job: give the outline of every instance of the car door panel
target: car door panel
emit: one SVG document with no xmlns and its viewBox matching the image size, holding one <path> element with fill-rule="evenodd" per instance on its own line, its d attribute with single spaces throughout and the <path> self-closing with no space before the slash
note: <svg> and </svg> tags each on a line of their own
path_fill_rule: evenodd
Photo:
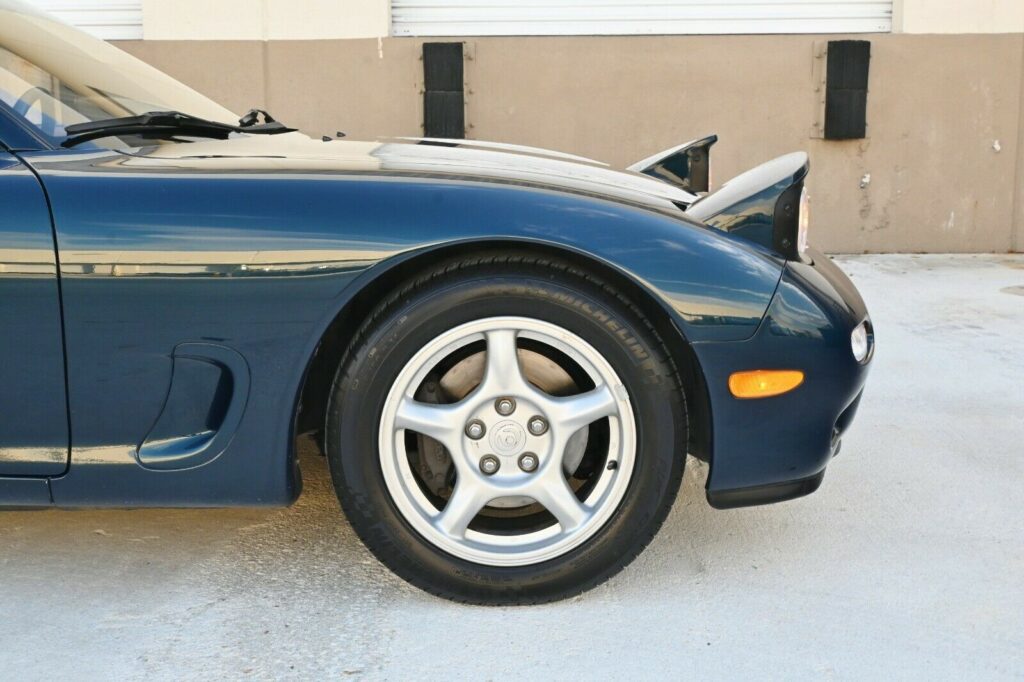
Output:
<svg viewBox="0 0 1024 682">
<path fill-rule="evenodd" d="M 59 287 L 52 230 L 46 198 L 36 177 L 15 155 L 0 151 L 0 335 L 0 476 L 52 476 L 62 474 L 68 465 L 69 441 Z"/>
</svg>

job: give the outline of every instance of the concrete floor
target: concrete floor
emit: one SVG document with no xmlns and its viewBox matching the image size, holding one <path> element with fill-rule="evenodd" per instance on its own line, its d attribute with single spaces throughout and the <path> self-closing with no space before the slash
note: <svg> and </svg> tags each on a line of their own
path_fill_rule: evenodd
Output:
<svg viewBox="0 0 1024 682">
<path fill-rule="evenodd" d="M 722 512 L 709 509 L 702 496 L 704 470 L 691 465 L 678 501 L 659 537 L 637 561 L 609 583 L 569 602 L 530 608 L 462 607 L 424 595 L 394 577 L 365 551 L 340 514 L 321 459 L 305 456 L 306 491 L 296 507 L 280 510 L 13 512 L 0 514 L 0 674 L 5 679 L 208 679 L 239 678 L 494 679 L 577 678 L 630 680 L 688 676 L 696 678 L 1021 678 L 1024 669 L 1024 256 L 865 256 L 838 259 L 863 292 L 877 325 L 878 354 L 860 415 L 818 493 L 806 499 L 770 507 Z"/>
</svg>

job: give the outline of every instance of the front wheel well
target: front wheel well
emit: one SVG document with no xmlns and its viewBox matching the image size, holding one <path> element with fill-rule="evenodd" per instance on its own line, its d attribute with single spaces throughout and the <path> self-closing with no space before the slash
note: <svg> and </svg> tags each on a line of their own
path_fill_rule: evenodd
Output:
<svg viewBox="0 0 1024 682">
<path fill-rule="evenodd" d="M 321 450 L 328 400 L 336 372 L 354 336 L 379 303 L 405 282 L 445 261 L 499 254 L 547 257 L 567 262 L 606 282 L 633 302 L 649 320 L 668 351 L 677 373 L 679 383 L 683 388 L 688 420 L 688 452 L 705 461 L 711 460 L 711 415 L 707 387 L 698 361 L 690 345 L 662 304 L 647 290 L 627 275 L 589 255 L 561 247 L 537 243 L 496 240 L 452 244 L 423 251 L 408 257 L 386 269 L 366 284 L 343 306 L 322 336 L 307 369 L 300 395 L 295 423 L 297 434 L 313 433 Z"/>
</svg>

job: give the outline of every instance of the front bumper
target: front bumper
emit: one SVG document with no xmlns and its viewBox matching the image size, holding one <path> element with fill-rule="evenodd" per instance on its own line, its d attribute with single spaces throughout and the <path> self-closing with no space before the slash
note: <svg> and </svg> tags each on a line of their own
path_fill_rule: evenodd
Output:
<svg viewBox="0 0 1024 682">
<path fill-rule="evenodd" d="M 820 485 L 826 466 L 839 449 L 841 438 L 856 414 L 873 353 L 862 364 L 853 357 L 849 335 L 868 315 L 864 302 L 846 275 L 822 253 L 810 252 L 810 263 L 789 262 L 766 314 L 753 338 L 740 342 L 705 342 L 692 345 L 704 371 L 712 417 L 711 462 L 707 486 L 708 502 L 718 509 L 782 501 L 812 493 Z M 799 369 L 806 375 L 801 386 L 780 396 L 749 400 L 735 399 L 728 389 L 728 378 L 732 373 L 755 369 Z"/>
</svg>

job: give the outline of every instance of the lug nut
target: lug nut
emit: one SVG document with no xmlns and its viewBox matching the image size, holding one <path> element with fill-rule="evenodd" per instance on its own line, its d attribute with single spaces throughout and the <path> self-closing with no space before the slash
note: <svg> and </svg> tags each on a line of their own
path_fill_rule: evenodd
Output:
<svg viewBox="0 0 1024 682">
<path fill-rule="evenodd" d="M 479 466 L 482 473 L 489 476 L 495 474 L 500 468 L 500 461 L 495 455 L 486 455 L 480 459 Z"/>
<path fill-rule="evenodd" d="M 518 464 L 521 470 L 525 472 L 530 473 L 536 470 L 539 464 L 539 458 L 533 453 L 528 452 L 521 455 L 518 460 Z"/>
<path fill-rule="evenodd" d="M 495 409 L 500 415 L 507 416 L 513 413 L 516 407 L 516 403 L 514 399 L 509 397 L 500 398 L 495 401 Z"/>
<path fill-rule="evenodd" d="M 531 434 L 535 436 L 543 435 L 548 429 L 548 424 L 541 416 L 533 416 L 528 423 L 528 428 Z"/>
<path fill-rule="evenodd" d="M 486 427 L 482 421 L 474 419 L 467 423 L 465 430 L 466 435 L 471 439 L 478 440 L 483 437 L 486 431 Z"/>
</svg>

